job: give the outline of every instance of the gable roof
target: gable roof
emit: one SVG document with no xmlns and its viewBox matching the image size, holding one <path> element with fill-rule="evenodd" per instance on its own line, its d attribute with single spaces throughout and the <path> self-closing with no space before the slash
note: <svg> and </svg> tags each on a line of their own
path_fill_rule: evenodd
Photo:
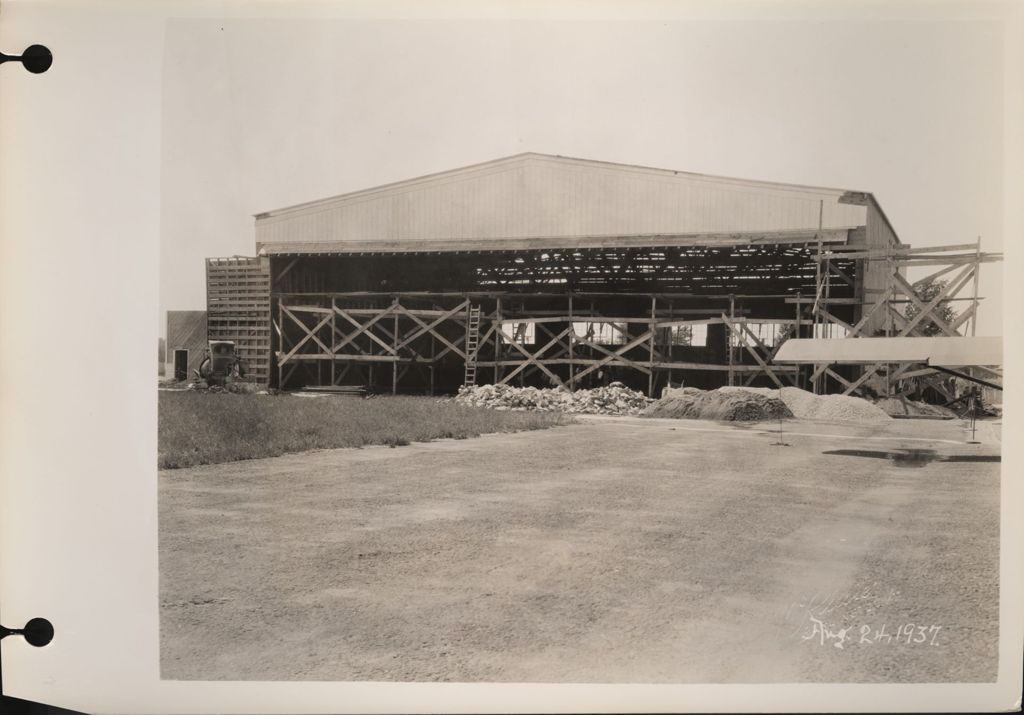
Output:
<svg viewBox="0 0 1024 715">
<path fill-rule="evenodd" d="M 865 224 L 863 199 L 851 203 L 847 198 L 866 194 L 841 189 L 749 180 L 533 153 L 526 153 L 265 212 L 256 216 L 257 249 L 292 244 L 336 245 L 340 252 L 348 245 L 368 246 L 378 242 L 408 242 L 411 250 L 438 242 L 448 244 L 464 241 L 501 248 L 504 241 L 543 240 L 553 245 L 570 244 L 582 238 L 625 236 L 660 238 L 693 235 L 808 231 L 851 228 Z"/>
</svg>

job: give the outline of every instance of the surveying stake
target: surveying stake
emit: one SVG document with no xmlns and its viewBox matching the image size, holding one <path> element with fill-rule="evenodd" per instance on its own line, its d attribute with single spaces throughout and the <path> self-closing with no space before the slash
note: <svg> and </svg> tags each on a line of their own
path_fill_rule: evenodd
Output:
<svg viewBox="0 0 1024 715">
<path fill-rule="evenodd" d="M 978 387 L 972 387 L 969 397 L 969 408 L 971 416 L 971 439 L 966 442 L 969 444 L 980 444 L 980 442 L 976 440 L 976 424 L 977 416 L 978 394 Z"/>
</svg>

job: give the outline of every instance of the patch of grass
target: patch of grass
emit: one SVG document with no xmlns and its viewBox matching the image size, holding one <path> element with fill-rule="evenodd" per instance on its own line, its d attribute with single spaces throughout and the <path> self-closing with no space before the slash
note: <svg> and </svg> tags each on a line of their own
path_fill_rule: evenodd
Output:
<svg viewBox="0 0 1024 715">
<path fill-rule="evenodd" d="M 168 469 L 272 456 L 318 449 L 384 444 L 395 447 L 442 438 L 463 439 L 493 432 L 512 432 L 545 428 L 572 422 L 572 417 L 557 413 L 498 411 L 443 402 L 435 398 L 402 396 L 365 399 L 338 396 L 307 398 L 288 395 L 215 394 L 191 391 L 161 391 L 159 396 L 158 441 L 158 467 Z"/>
</svg>

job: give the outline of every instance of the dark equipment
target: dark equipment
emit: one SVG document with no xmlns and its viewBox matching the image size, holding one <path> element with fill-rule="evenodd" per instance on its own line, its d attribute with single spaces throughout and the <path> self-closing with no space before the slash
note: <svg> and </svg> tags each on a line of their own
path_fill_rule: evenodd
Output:
<svg viewBox="0 0 1024 715">
<path fill-rule="evenodd" d="M 197 372 L 199 377 L 206 381 L 208 387 L 224 387 L 229 378 L 244 378 L 246 374 L 245 363 L 235 354 L 235 343 L 231 341 L 220 341 L 210 340 L 209 346 Z"/>
</svg>

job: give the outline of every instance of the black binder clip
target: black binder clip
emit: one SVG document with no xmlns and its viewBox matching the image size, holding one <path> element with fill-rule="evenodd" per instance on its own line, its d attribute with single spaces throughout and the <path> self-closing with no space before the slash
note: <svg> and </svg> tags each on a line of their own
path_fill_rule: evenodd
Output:
<svg viewBox="0 0 1024 715">
<path fill-rule="evenodd" d="M 41 618 L 33 618 L 27 622 L 23 629 L 10 629 L 0 625 L 0 640 L 11 635 L 21 635 L 31 645 L 38 647 L 42 647 L 50 643 L 54 636 L 54 629 L 51 623 L 47 619 Z"/>
<path fill-rule="evenodd" d="M 47 71 L 52 64 L 53 57 L 51 52 L 47 47 L 40 45 L 31 45 L 20 55 L 16 56 L 6 55 L 0 51 L 0 64 L 10 61 L 21 62 L 26 70 L 35 74 L 39 74 Z"/>
</svg>

